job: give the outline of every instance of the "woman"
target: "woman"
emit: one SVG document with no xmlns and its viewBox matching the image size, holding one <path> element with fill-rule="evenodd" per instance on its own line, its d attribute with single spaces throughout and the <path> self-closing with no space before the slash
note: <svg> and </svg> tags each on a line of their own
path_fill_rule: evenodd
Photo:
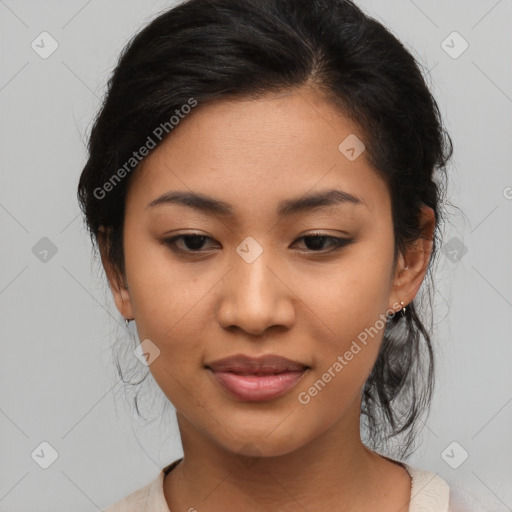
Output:
<svg viewBox="0 0 512 512">
<path fill-rule="evenodd" d="M 189 0 L 158 16 L 127 45 L 110 80 L 108 93 L 90 134 L 89 157 L 79 182 L 79 198 L 93 242 L 97 243 L 116 305 L 126 321 L 135 320 L 143 361 L 176 411 L 184 456 L 165 467 L 154 481 L 111 506 L 106 511 L 255 510 L 454 511 L 457 497 L 441 477 L 400 461 L 413 446 L 420 416 L 428 410 L 434 383 L 434 357 L 429 332 L 417 306 L 419 287 L 431 276 L 442 218 L 445 169 L 453 149 L 436 104 L 413 57 L 391 33 L 347 0 Z M 399 439 L 400 455 L 386 457 L 387 442 Z"/>
</svg>

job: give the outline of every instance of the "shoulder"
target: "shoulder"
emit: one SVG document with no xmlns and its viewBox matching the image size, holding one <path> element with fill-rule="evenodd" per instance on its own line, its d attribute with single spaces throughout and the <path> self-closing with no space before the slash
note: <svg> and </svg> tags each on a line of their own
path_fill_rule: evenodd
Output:
<svg viewBox="0 0 512 512">
<path fill-rule="evenodd" d="M 452 486 L 437 474 L 430 471 L 419 469 L 402 462 L 402 463 L 411 476 L 412 483 L 410 507 L 410 512 L 482 512 L 485 510 L 475 497 L 458 486 Z"/>
<path fill-rule="evenodd" d="M 411 477 L 411 489 L 410 512 L 451 512 L 449 509 L 450 489 L 449 484 L 437 474 L 426 470 L 419 469 L 402 462 L 403 465 Z"/>
<path fill-rule="evenodd" d="M 140 512 L 150 510 L 151 502 L 151 496 L 154 496 L 156 490 L 159 485 L 163 485 L 163 475 L 161 472 L 157 478 L 147 485 L 137 490 L 106 508 L 103 512 Z"/>
<path fill-rule="evenodd" d="M 145 510 L 151 490 L 156 480 L 155 481 L 141 488 L 118 501 L 102 511 L 104 512 L 132 512 Z"/>
<path fill-rule="evenodd" d="M 163 483 L 165 475 L 177 465 L 181 459 L 178 459 L 161 470 L 157 477 L 147 485 L 137 490 L 106 508 L 101 512 L 170 512 L 166 502 L 163 490 Z"/>
</svg>

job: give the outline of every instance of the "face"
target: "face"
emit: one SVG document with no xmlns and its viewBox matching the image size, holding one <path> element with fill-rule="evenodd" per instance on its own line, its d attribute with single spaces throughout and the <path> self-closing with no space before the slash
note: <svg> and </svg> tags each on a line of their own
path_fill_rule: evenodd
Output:
<svg viewBox="0 0 512 512">
<path fill-rule="evenodd" d="M 399 300 L 410 303 L 421 283 L 426 261 L 420 257 L 407 261 L 412 277 L 406 279 L 393 263 L 394 243 L 390 196 L 386 184 L 369 165 L 364 151 L 358 156 L 339 143 L 364 138 L 360 128 L 338 113 L 314 91 L 304 89 L 250 101 L 223 101 L 197 107 L 160 146 L 149 155 L 133 175 L 126 200 L 124 243 L 127 287 L 112 287 L 118 309 L 127 318 L 135 317 L 138 334 L 150 354 L 149 368 L 159 386 L 186 422 L 216 445 L 237 454 L 250 444 L 266 456 L 290 453 L 351 417 L 359 428 L 359 404 L 362 388 L 374 364 L 384 332 L 386 314 L 400 310 Z M 280 396 L 258 400 L 246 399 L 231 395 L 205 365 L 238 353 L 254 357 L 271 354 L 285 357 L 309 368 Z M 173 200 L 152 202 L 173 191 L 201 195 L 225 204 L 203 208 Z M 303 201 L 310 196 L 324 196 L 316 201 Z M 406 265 L 401 255 L 396 265 Z"/>
</svg>

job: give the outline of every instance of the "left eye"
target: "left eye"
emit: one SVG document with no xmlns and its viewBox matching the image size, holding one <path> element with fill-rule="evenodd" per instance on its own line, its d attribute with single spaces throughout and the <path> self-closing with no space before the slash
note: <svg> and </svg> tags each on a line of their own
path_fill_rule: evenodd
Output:
<svg viewBox="0 0 512 512">
<path fill-rule="evenodd" d="M 164 240 L 164 242 L 172 248 L 175 252 L 188 253 L 192 253 L 207 252 L 205 251 L 201 250 L 206 240 L 214 240 L 210 237 L 197 234 L 186 234 L 184 235 L 180 235 Z M 342 238 L 324 234 L 313 234 L 311 235 L 306 235 L 297 239 L 295 242 L 302 240 L 309 241 L 306 245 L 311 252 L 324 252 L 326 251 L 324 247 L 325 242 L 330 242 L 330 246 L 335 250 L 349 244 L 354 240 L 346 238 Z M 184 241 L 185 249 L 177 243 L 181 241 Z"/>
<path fill-rule="evenodd" d="M 350 244 L 353 240 L 333 236 L 324 234 L 314 234 L 310 235 L 306 235 L 296 240 L 308 239 L 313 241 L 313 243 L 308 244 L 313 252 L 323 252 L 324 250 L 321 246 L 327 241 L 331 242 L 332 251 L 342 247 Z"/>
</svg>

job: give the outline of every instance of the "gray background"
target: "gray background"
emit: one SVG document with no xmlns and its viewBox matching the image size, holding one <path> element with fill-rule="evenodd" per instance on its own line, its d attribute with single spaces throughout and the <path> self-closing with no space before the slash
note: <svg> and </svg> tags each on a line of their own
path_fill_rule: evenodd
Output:
<svg viewBox="0 0 512 512">
<path fill-rule="evenodd" d="M 96 262 L 92 261 L 90 244 L 81 220 L 76 199 L 77 179 L 86 160 L 84 142 L 120 49 L 137 30 L 172 3 L 165 1 L 128 2 L 119 0 L 28 1 L 0 0 L 0 219 L 2 234 L 0 277 L 0 315 L 2 342 L 0 397 L 0 511 L 96 511 L 150 482 L 161 468 L 182 455 L 178 431 L 171 414 L 166 425 L 154 420 L 146 426 L 133 415 L 114 370 L 110 346 L 118 336 L 127 335 Z M 476 495 L 492 511 L 512 510 L 512 268 L 512 173 L 511 169 L 512 101 L 512 1 L 371 0 L 358 4 L 390 28 L 430 72 L 430 83 L 456 147 L 450 170 L 449 199 L 462 210 L 451 209 L 437 275 L 435 347 L 438 357 L 436 394 L 419 450 L 407 462 L 439 474 L 451 484 L 458 483 Z M 56 51 L 44 60 L 30 45 L 45 30 L 59 43 Z M 163 398 L 158 389 L 149 408 L 157 418 Z M 46 470 L 39 465 L 51 462 L 52 448 L 59 456 Z M 470 46 L 459 56 L 464 41 L 451 33 L 456 31 Z M 51 48 L 49 39 L 45 39 L 44 49 Z"/>
</svg>

